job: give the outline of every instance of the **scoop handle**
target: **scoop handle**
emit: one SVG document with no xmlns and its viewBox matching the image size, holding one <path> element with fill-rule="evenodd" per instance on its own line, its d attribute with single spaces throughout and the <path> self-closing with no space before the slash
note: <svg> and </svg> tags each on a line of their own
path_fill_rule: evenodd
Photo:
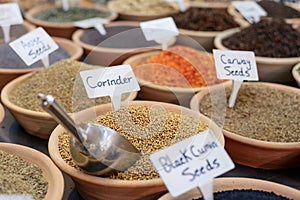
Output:
<svg viewBox="0 0 300 200">
<path fill-rule="evenodd" d="M 38 94 L 38 98 L 40 98 L 42 102 L 41 103 L 42 108 L 51 115 L 54 119 L 71 133 L 77 140 L 77 141 L 81 143 L 83 138 L 82 137 L 78 132 L 78 129 L 77 129 L 74 121 L 68 114 L 64 108 L 60 103 L 56 101 L 54 97 L 51 95 Z"/>
</svg>

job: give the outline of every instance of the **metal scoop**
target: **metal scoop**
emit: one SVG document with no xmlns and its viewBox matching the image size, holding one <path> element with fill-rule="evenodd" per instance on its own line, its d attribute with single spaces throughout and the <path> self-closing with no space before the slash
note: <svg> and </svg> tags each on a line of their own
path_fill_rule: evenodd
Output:
<svg viewBox="0 0 300 200">
<path fill-rule="evenodd" d="M 103 175 L 115 170 L 124 171 L 135 163 L 140 158 L 141 154 L 128 140 L 110 128 L 97 124 L 89 123 L 76 125 L 72 118 L 67 113 L 63 107 L 58 103 L 52 95 L 37 94 L 42 101 L 41 105 L 43 109 L 53 116 L 54 119 L 71 133 L 70 148 L 71 155 L 75 163 L 84 171 L 89 174 L 96 175 Z"/>
</svg>

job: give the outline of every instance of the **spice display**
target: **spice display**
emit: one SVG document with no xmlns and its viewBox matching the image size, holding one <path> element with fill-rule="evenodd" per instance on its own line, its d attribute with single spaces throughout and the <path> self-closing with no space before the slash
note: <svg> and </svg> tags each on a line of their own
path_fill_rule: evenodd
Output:
<svg viewBox="0 0 300 200">
<path fill-rule="evenodd" d="M 254 51 L 256 56 L 271 57 L 281 58 L 288 57 L 300 57 L 300 32 L 292 28 L 292 26 L 279 19 L 273 20 L 264 19 L 259 22 L 252 25 L 226 38 L 222 41 L 223 45 L 232 50 L 237 50 Z"/>
<path fill-rule="evenodd" d="M 256 2 L 267 12 L 267 16 L 269 17 L 276 18 L 300 18 L 300 12 L 291 7 L 284 4 L 273 1 L 267 0 L 263 0 Z"/>
<path fill-rule="evenodd" d="M 0 60 L 1 60 L 0 64 L 0 68 L 11 69 L 16 69 L 35 68 L 39 68 L 44 67 L 44 66 L 41 61 L 39 61 L 31 65 L 27 66 L 26 64 L 16 53 L 9 45 L 8 43 L 1 43 L 0 46 Z M 60 60 L 65 59 L 70 57 L 69 53 L 64 49 L 64 48 L 60 47 L 58 49 L 53 52 L 49 55 L 49 60 L 50 64 L 52 64 Z"/>
<path fill-rule="evenodd" d="M 155 84 L 159 85 L 175 87 L 204 87 L 208 85 L 212 85 L 217 84 L 222 82 L 221 80 L 217 79 L 216 74 L 214 62 L 212 55 L 204 52 L 201 52 L 192 48 L 181 46 L 173 46 L 166 50 L 160 51 L 136 66 L 133 66 L 134 72 L 137 77 Z"/>
<path fill-rule="evenodd" d="M 197 31 L 221 31 L 236 27 L 239 27 L 239 25 L 234 19 L 227 11 L 227 8 L 211 8 L 193 7 L 188 8 L 185 12 L 179 13 L 172 15 L 173 18 L 178 28 Z"/>
<path fill-rule="evenodd" d="M 250 199 L 273 200 L 288 200 L 289 198 L 284 197 L 280 195 L 278 195 L 273 192 L 262 191 L 258 190 L 246 189 L 237 190 L 239 189 L 235 189 L 233 190 L 232 190 L 217 192 L 214 193 L 214 200 L 225 200 L 223 199 L 230 200 Z M 203 200 L 203 198 L 199 198 L 197 199 L 193 199 L 196 200 Z"/>
<path fill-rule="evenodd" d="M 48 183 L 46 179 L 42 176 L 42 171 L 39 167 L 34 164 L 30 163 L 23 159 L 17 156 L 7 153 L 3 151 L 0 151 L 0 194 L 28 194 L 32 195 L 35 200 L 39 200 L 44 199 L 47 192 L 48 187 Z"/>
<path fill-rule="evenodd" d="M 208 125 L 191 116 L 178 114 L 173 112 L 154 107 L 144 106 L 131 106 L 118 110 L 105 113 L 97 117 L 97 123 L 112 128 L 131 142 L 143 155 L 136 163 L 127 170 L 123 172 L 118 172 L 109 175 L 109 178 L 125 180 L 147 180 L 157 178 L 159 178 L 159 175 L 149 159 L 149 155 L 154 152 L 167 146 L 171 145 L 196 134 L 208 128 Z M 71 166 L 76 167 L 71 158 L 69 150 L 69 133 L 62 133 L 59 137 L 59 151 L 65 162 Z"/>
<path fill-rule="evenodd" d="M 200 112 L 214 120 L 218 125 L 223 126 L 222 117 L 225 116 L 224 129 L 242 136 L 264 141 L 277 142 L 300 142 L 300 95 L 290 91 L 276 89 L 260 84 L 242 84 L 237 97 L 236 102 L 233 108 L 228 108 L 228 103 L 221 98 L 220 96 L 214 95 L 214 100 L 212 104 L 210 95 L 206 95 L 199 104 L 199 108 Z M 226 88 L 227 102 L 228 100 L 232 89 Z M 220 114 L 212 114 L 213 109 L 218 111 Z M 215 94 L 221 94 L 216 91 Z"/>
<path fill-rule="evenodd" d="M 147 41 L 144 36 L 140 28 L 136 26 L 113 26 L 111 27 L 106 27 L 106 35 L 101 35 L 97 30 L 93 29 L 88 30 L 84 32 L 84 33 L 80 38 L 81 41 L 88 44 L 95 46 L 111 48 L 139 48 L 144 47 L 157 46 L 158 44 L 153 41 Z"/>
<path fill-rule="evenodd" d="M 150 0 L 152 1 L 146 0 L 118 0 L 114 2 L 113 6 L 114 5 L 112 9 L 120 13 L 136 14 L 151 15 L 156 15 L 160 13 L 164 13 L 175 12 L 179 10 L 179 9 L 178 5 L 174 2 L 169 2 L 162 0 Z"/>
<path fill-rule="evenodd" d="M 51 22 L 55 22 L 59 23 L 70 22 L 78 21 L 96 17 L 105 18 L 109 17 L 112 13 L 109 11 L 101 10 L 92 8 L 80 7 L 70 7 L 70 9 L 66 11 L 65 11 L 60 7 L 55 7 L 57 8 L 52 8 L 40 12 L 35 15 L 34 18 L 44 21 Z"/>
<path fill-rule="evenodd" d="M 23 24 L 19 24 L 17 25 L 11 25 L 10 28 L 10 37 L 13 38 L 18 38 L 28 32 L 28 31 L 25 26 L 21 25 Z M 2 38 L 3 40 L 4 37 L 2 29 L 0 31 L 0 38 Z"/>
<path fill-rule="evenodd" d="M 31 110 L 35 111 L 44 112 L 40 105 L 40 101 L 37 97 L 38 93 L 49 94 L 55 97 L 57 101 L 61 103 L 64 108 L 70 113 L 79 111 L 89 107 L 110 102 L 110 97 L 102 97 L 93 99 L 89 99 L 86 92 L 82 81 L 79 75 L 79 71 L 84 70 L 100 68 L 96 66 L 86 64 L 78 61 L 68 60 L 61 60 L 52 65 L 47 68 L 38 71 L 29 76 L 18 85 L 16 87 L 9 95 L 9 100 L 14 104 L 20 107 Z M 127 98 L 128 94 L 127 93 L 122 95 L 123 100 Z"/>
</svg>

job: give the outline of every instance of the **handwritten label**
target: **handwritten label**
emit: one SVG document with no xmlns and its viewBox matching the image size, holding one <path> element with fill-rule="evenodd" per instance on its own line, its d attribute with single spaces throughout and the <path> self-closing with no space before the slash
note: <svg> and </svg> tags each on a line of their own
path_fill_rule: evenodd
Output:
<svg viewBox="0 0 300 200">
<path fill-rule="evenodd" d="M 103 24 L 107 24 L 109 21 L 107 19 L 96 17 L 97 18 L 92 18 L 84 20 L 74 22 L 74 25 L 78 27 L 86 29 L 86 28 L 90 28 L 94 27 L 101 35 L 105 35 L 106 33 L 106 31 L 104 27 L 103 28 Z"/>
<path fill-rule="evenodd" d="M 0 194 L 0 200 L 32 200 L 34 199 L 32 195 L 26 194 Z"/>
<path fill-rule="evenodd" d="M 20 56 L 27 65 L 30 65 L 38 61 L 38 60 L 42 60 L 57 49 L 59 48 L 59 47 L 43 28 L 40 27 L 26 34 L 14 41 L 10 43 L 9 44 L 14 51 Z"/>
<path fill-rule="evenodd" d="M 243 80 L 258 80 L 258 75 L 254 52 L 248 51 L 238 51 L 218 50 L 214 49 L 213 52 L 216 68 L 217 73 L 217 77 L 220 79 Z"/>
<path fill-rule="evenodd" d="M 150 155 L 150 159 L 158 171 L 172 196 L 177 196 L 193 188 L 198 187 L 205 189 L 205 188 L 209 188 L 204 186 L 211 184 L 206 181 L 212 181 L 214 177 L 216 177 L 234 168 L 234 164 L 211 130 L 207 130 L 196 135 L 186 139 L 169 147 L 163 149 Z"/>
<path fill-rule="evenodd" d="M 249 23 L 254 23 L 260 21 L 260 17 L 263 16 L 267 16 L 267 13 L 260 5 L 253 1 L 233 1 L 232 4 L 241 14 Z"/>
<path fill-rule="evenodd" d="M 22 24 L 23 22 L 23 18 L 19 7 L 17 3 L 7 3 L 5 4 L 0 4 L 0 25 L 9 25 Z"/>
<path fill-rule="evenodd" d="M 80 75 L 84 84 L 87 94 L 89 98 L 93 98 L 105 96 L 110 96 L 115 109 L 116 110 L 120 108 L 121 94 L 124 93 L 131 92 L 141 90 L 135 76 L 130 65 L 120 65 L 118 66 L 108 67 L 90 70 L 80 71 Z"/>
</svg>

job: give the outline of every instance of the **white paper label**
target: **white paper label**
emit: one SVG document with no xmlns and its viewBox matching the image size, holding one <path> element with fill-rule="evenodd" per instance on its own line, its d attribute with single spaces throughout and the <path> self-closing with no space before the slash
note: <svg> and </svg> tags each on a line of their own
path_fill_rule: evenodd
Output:
<svg viewBox="0 0 300 200">
<path fill-rule="evenodd" d="M 258 22 L 259 21 L 261 16 L 267 16 L 267 14 L 266 12 L 260 5 L 253 1 L 236 1 L 232 2 L 233 6 L 237 9 L 246 20 L 250 23 Z"/>
<path fill-rule="evenodd" d="M 26 34 L 14 41 L 10 43 L 9 44 L 14 51 L 19 55 L 28 66 L 31 65 L 39 60 L 43 59 L 51 53 L 58 49 L 59 47 L 43 28 L 40 27 Z"/>
<path fill-rule="evenodd" d="M 17 3 L 7 3 L 5 4 L 0 4 L 0 25 L 9 25 L 22 24 L 23 22 L 23 18 L 19 7 Z"/>
<path fill-rule="evenodd" d="M 121 100 L 121 94 L 129 92 L 137 91 L 141 90 L 135 76 L 130 65 L 120 65 L 118 66 L 108 67 L 90 70 L 80 71 L 80 75 L 84 84 L 87 94 L 89 98 L 93 98 L 105 96 L 110 96 L 113 102 L 115 109 L 119 108 L 119 104 Z"/>
<path fill-rule="evenodd" d="M 163 149 L 150 155 L 150 158 L 152 162 L 162 178 L 172 196 L 177 196 L 193 188 L 198 187 L 205 189 L 206 188 L 210 190 L 211 187 L 204 187 L 216 177 L 234 168 L 234 164 L 220 143 L 219 143 L 214 134 L 211 130 L 207 130 L 173 145 Z M 205 196 L 211 196 L 210 194 Z"/>
<path fill-rule="evenodd" d="M 238 81 L 247 80 L 253 80 L 257 81 L 258 79 L 258 75 L 254 52 L 248 51 L 236 51 L 222 50 L 218 50 L 214 49 L 213 52 L 215 63 L 217 75 L 218 78 L 221 79 L 240 80 Z"/>
<path fill-rule="evenodd" d="M 186 10 L 184 3 L 184 1 L 182 0 L 165 0 L 168 2 L 176 2 L 178 4 L 179 8 L 180 11 L 183 12 Z"/>
<path fill-rule="evenodd" d="M 101 24 L 107 24 L 108 22 L 108 20 L 106 19 L 101 18 L 97 17 L 96 18 L 92 18 L 84 20 L 74 22 L 74 25 L 78 27 L 86 29 L 87 28 L 91 28 L 96 26 L 94 25 Z"/>
<path fill-rule="evenodd" d="M 26 194 L 0 194 L 0 200 L 32 200 L 34 199 L 32 195 Z"/>
<path fill-rule="evenodd" d="M 154 20 L 143 22 L 140 23 L 140 26 L 145 37 L 147 41 L 149 41 L 164 38 L 171 38 L 178 35 L 180 33 L 179 32 L 175 23 L 172 17 L 169 17 L 165 18 Z"/>
</svg>

